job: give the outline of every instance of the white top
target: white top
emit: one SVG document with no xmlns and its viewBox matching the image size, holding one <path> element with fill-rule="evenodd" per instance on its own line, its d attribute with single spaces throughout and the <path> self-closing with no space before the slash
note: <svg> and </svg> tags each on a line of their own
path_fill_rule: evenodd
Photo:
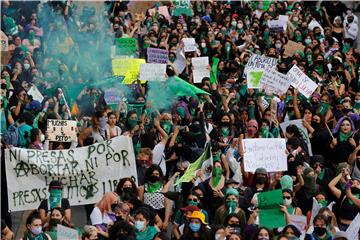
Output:
<svg viewBox="0 0 360 240">
<path fill-rule="evenodd" d="M 165 156 L 164 152 L 165 148 L 165 145 L 161 142 L 159 142 L 154 148 L 152 151 L 153 155 L 153 163 L 158 165 L 161 169 L 164 175 L 166 174 L 166 169 Z"/>
<path fill-rule="evenodd" d="M 91 213 L 90 218 L 92 226 L 93 225 L 104 224 L 108 224 L 113 221 L 111 219 L 105 212 L 104 217 L 102 214 L 99 208 L 97 207 L 95 207 Z"/>
</svg>

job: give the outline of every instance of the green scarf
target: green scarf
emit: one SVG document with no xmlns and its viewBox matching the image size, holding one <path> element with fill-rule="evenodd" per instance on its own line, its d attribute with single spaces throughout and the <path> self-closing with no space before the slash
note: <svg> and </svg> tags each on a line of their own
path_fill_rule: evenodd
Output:
<svg viewBox="0 0 360 240">
<path fill-rule="evenodd" d="M 220 168 L 215 168 L 213 169 L 213 173 L 212 180 L 213 186 L 215 189 L 218 185 L 221 179 L 222 175 L 222 169 Z"/>
<path fill-rule="evenodd" d="M 237 206 L 237 202 L 233 200 L 229 200 L 231 201 L 226 201 L 226 210 L 227 208 L 226 215 L 228 215 L 234 213 L 235 213 L 236 208 Z"/>
<path fill-rule="evenodd" d="M 326 200 L 321 200 L 323 201 L 318 201 L 318 202 L 322 207 L 326 207 L 328 203 L 328 201 Z"/>
<path fill-rule="evenodd" d="M 160 189 L 161 188 L 161 184 L 159 181 L 151 184 L 148 184 L 148 188 L 147 188 L 149 193 L 154 193 Z"/>
<path fill-rule="evenodd" d="M 325 173 L 324 169 L 322 169 L 317 177 L 318 179 L 322 180 L 324 176 L 324 171 Z"/>
<path fill-rule="evenodd" d="M 48 238 L 45 238 L 44 233 L 42 233 L 34 237 L 32 235 L 30 232 L 26 232 L 24 235 L 24 239 L 29 240 L 44 240 Z"/>
<path fill-rule="evenodd" d="M 329 109 L 330 108 L 330 104 L 322 101 L 321 100 L 320 105 L 319 112 L 321 116 L 325 116 L 325 115 Z"/>
<path fill-rule="evenodd" d="M 267 127 L 261 127 L 260 130 L 260 136 L 263 138 L 268 138 L 269 132 L 269 126 L 265 126 Z"/>
<path fill-rule="evenodd" d="M 132 130 L 137 124 L 137 120 L 138 122 L 137 118 L 136 120 L 127 119 L 129 120 L 127 121 L 131 129 Z"/>
<path fill-rule="evenodd" d="M 351 131 L 348 133 L 347 134 L 343 133 L 340 131 L 339 134 L 340 142 L 346 141 L 352 134 L 354 132 Z"/>
<path fill-rule="evenodd" d="M 247 92 L 247 85 L 240 85 L 239 92 L 239 93 L 241 96 L 245 96 L 245 95 Z"/>
<path fill-rule="evenodd" d="M 248 114 L 249 120 L 254 119 L 255 119 L 255 106 L 248 106 Z"/>
<path fill-rule="evenodd" d="M 228 127 L 222 127 L 221 130 L 221 135 L 224 137 L 228 137 L 230 133 L 230 128 Z"/>
<path fill-rule="evenodd" d="M 62 190 L 58 189 L 52 189 L 54 190 L 50 190 L 49 203 L 50 201 L 50 209 L 54 209 L 56 207 L 60 207 L 61 205 L 62 194 Z"/>
<path fill-rule="evenodd" d="M 222 153 L 218 152 L 214 155 L 213 156 L 213 162 L 221 161 L 220 160 L 220 156 L 221 154 Z"/>
</svg>

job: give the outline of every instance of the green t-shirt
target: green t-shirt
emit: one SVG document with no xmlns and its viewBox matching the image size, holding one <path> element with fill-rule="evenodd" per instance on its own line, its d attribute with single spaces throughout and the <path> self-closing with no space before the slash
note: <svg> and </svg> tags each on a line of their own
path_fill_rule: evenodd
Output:
<svg viewBox="0 0 360 240">
<path fill-rule="evenodd" d="M 136 232 L 136 240 L 152 240 L 158 231 L 156 228 L 157 227 L 151 226 L 147 226 L 146 230 L 144 232 L 140 232 L 136 231 L 135 234 Z"/>
</svg>

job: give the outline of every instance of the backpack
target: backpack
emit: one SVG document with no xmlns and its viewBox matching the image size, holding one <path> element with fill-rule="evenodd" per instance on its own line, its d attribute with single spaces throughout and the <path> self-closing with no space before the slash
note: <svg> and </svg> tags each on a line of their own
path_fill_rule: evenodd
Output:
<svg viewBox="0 0 360 240">
<path fill-rule="evenodd" d="M 11 125 L 6 132 L 7 133 L 4 133 L 2 137 L 5 144 L 7 145 L 11 145 L 15 147 L 18 145 L 19 137 L 19 131 L 18 127 L 16 123 L 15 123 Z"/>
</svg>

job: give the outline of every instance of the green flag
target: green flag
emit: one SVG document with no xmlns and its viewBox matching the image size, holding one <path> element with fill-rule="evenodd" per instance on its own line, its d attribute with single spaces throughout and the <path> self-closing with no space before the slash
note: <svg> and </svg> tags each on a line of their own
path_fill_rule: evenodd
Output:
<svg viewBox="0 0 360 240">
<path fill-rule="evenodd" d="M 173 2 L 175 6 L 174 15 L 175 16 L 182 16 L 180 15 L 185 14 L 187 16 L 192 16 L 192 12 L 190 8 L 190 0 L 176 0 Z"/>
<path fill-rule="evenodd" d="M 175 186 L 183 182 L 190 182 L 196 175 L 197 170 L 201 169 L 204 163 L 207 164 L 204 162 L 209 162 L 209 164 L 211 164 L 212 158 L 211 149 L 211 145 L 209 144 L 207 144 L 204 151 L 197 160 L 189 165 L 184 174 L 176 183 Z"/>
<path fill-rule="evenodd" d="M 270 229 L 279 227 L 283 227 L 286 225 L 286 221 L 285 216 L 281 209 L 280 205 L 283 205 L 282 191 L 283 190 L 279 189 L 278 190 L 270 191 L 259 193 L 258 198 L 259 216 L 259 220 L 260 226 L 264 226 Z"/>
<path fill-rule="evenodd" d="M 116 54 L 117 56 L 126 55 L 134 55 L 136 54 L 137 46 L 137 42 L 136 38 L 116 38 Z"/>
<path fill-rule="evenodd" d="M 212 59 L 213 62 L 210 75 L 210 83 L 216 83 L 217 79 L 217 75 L 218 67 L 219 59 L 214 57 Z"/>
<path fill-rule="evenodd" d="M 170 77 L 166 82 L 167 88 L 168 86 L 169 91 L 175 95 L 180 96 L 190 96 L 195 97 L 197 98 L 196 94 L 203 94 L 210 95 L 209 93 L 195 86 L 176 76 L 174 77 Z"/>
</svg>

